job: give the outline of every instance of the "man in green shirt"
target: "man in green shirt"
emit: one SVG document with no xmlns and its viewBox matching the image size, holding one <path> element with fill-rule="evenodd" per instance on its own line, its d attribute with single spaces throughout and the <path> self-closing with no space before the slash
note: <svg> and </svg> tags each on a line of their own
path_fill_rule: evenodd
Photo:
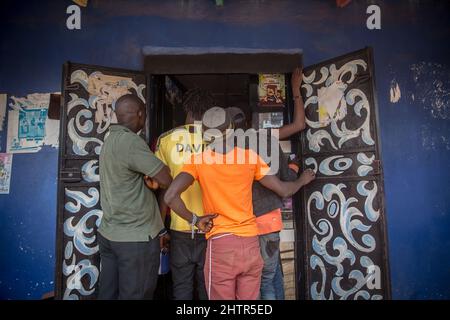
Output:
<svg viewBox="0 0 450 320">
<path fill-rule="evenodd" d="M 144 126 L 146 117 L 145 106 L 139 98 L 133 95 L 124 95 L 116 101 L 116 113 L 118 124 L 110 127 L 109 134 L 103 144 L 100 156 L 100 196 L 103 215 L 98 231 L 98 238 L 101 263 L 101 270 L 99 280 L 99 299 L 137 299 L 152 298 L 156 286 L 158 274 L 160 249 L 158 236 L 164 232 L 164 227 L 160 215 L 156 198 L 153 192 L 144 185 L 143 175 L 151 176 L 163 188 L 167 187 L 172 180 L 167 167 L 155 157 L 144 140 L 137 134 Z"/>
<path fill-rule="evenodd" d="M 146 118 L 145 104 L 136 96 L 129 94 L 117 99 L 115 112 L 118 120 L 118 125 L 112 125 L 102 147 L 99 164 L 100 168 L 100 190 L 103 215 L 98 231 L 98 239 L 101 263 L 101 268 L 99 280 L 99 299 L 137 299 L 152 298 L 156 286 L 160 259 L 160 246 L 159 237 L 166 232 L 162 222 L 156 198 L 153 191 L 145 187 L 144 176 L 150 177 L 162 188 L 167 188 L 172 180 L 169 170 L 150 150 L 147 144 L 137 133 L 143 129 Z M 184 214 L 184 218 L 202 230 L 207 231 L 212 227 L 212 215 L 199 218 Z"/>
</svg>

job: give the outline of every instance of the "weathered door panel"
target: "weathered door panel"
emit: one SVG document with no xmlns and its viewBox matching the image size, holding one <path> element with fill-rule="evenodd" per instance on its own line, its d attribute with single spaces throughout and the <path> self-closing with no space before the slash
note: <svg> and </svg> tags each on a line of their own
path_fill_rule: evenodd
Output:
<svg viewBox="0 0 450 320">
<path fill-rule="evenodd" d="M 390 299 L 390 287 L 387 246 L 382 167 L 380 160 L 380 148 L 377 123 L 377 108 L 374 93 L 374 73 L 371 48 L 367 48 L 304 69 L 302 92 L 304 98 L 307 127 L 301 136 L 301 154 L 304 167 L 314 169 L 317 174 L 316 180 L 301 190 L 302 217 L 296 221 L 298 231 L 297 242 L 298 259 L 297 264 L 299 297 L 309 299 Z"/>
<path fill-rule="evenodd" d="M 99 272 L 100 270 L 96 232 L 101 220 L 98 160 L 102 144 L 110 124 L 116 122 L 114 110 L 116 100 L 125 93 L 134 93 L 146 102 L 148 84 L 144 73 L 80 64 L 66 63 L 63 70 L 62 101 L 58 187 L 57 238 L 56 249 L 55 293 L 57 299 L 90 299 L 95 298 Z"/>
</svg>

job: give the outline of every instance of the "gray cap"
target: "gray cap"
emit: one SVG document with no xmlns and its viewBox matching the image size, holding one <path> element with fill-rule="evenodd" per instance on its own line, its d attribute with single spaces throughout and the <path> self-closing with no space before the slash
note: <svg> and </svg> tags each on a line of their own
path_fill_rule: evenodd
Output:
<svg viewBox="0 0 450 320">
<path fill-rule="evenodd" d="M 244 112 L 240 108 L 236 107 L 230 107 L 226 109 L 226 111 L 230 116 L 232 122 L 235 128 L 243 128 L 244 125 L 245 127 L 246 116 Z"/>
<path fill-rule="evenodd" d="M 221 138 L 226 133 L 226 129 L 232 129 L 232 124 L 230 115 L 225 109 L 216 106 L 211 108 L 204 113 L 202 120 L 204 135 L 205 140 L 210 141 L 214 139 Z M 214 130 L 207 130 L 209 129 L 216 129 Z"/>
</svg>

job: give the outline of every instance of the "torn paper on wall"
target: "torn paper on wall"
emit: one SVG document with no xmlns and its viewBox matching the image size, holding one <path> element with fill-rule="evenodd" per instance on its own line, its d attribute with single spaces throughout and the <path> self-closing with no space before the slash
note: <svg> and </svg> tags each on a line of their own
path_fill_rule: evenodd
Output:
<svg viewBox="0 0 450 320">
<path fill-rule="evenodd" d="M 337 121 L 342 120 L 346 116 L 347 112 L 347 105 L 345 99 L 344 93 L 347 88 L 347 84 L 346 84 L 341 81 L 336 81 L 329 86 L 325 86 L 319 89 L 318 90 L 318 108 L 319 122 L 323 128 L 326 126 L 333 120 Z"/>
<path fill-rule="evenodd" d="M 12 168 L 12 162 L 13 156 L 12 154 L 4 153 L 0 153 L 0 194 L 9 194 Z"/>
<path fill-rule="evenodd" d="M 398 83 L 397 84 L 394 80 L 391 84 L 390 93 L 390 102 L 392 103 L 396 103 L 400 100 L 401 96 L 401 92 Z"/>
<path fill-rule="evenodd" d="M 5 119 L 6 111 L 6 107 L 7 95 L 5 94 L 0 94 L 0 131 L 3 131 L 4 119 Z"/>
<path fill-rule="evenodd" d="M 117 119 L 114 111 L 115 109 L 115 101 L 123 95 L 131 93 L 126 83 L 127 83 L 133 80 L 131 78 L 109 75 L 105 75 L 100 72 L 95 72 L 89 76 L 88 83 L 88 91 L 93 98 L 93 104 L 96 108 L 95 120 L 97 124 L 107 121 L 111 123 L 117 123 Z"/>
<path fill-rule="evenodd" d="M 11 97 L 13 102 L 8 105 L 12 108 L 8 113 L 8 125 L 7 148 L 7 153 L 27 153 L 38 152 L 45 144 L 54 147 L 58 147 L 59 125 L 59 121 L 48 119 L 48 109 L 50 98 L 50 93 L 35 93 L 30 94 L 25 97 Z"/>
</svg>

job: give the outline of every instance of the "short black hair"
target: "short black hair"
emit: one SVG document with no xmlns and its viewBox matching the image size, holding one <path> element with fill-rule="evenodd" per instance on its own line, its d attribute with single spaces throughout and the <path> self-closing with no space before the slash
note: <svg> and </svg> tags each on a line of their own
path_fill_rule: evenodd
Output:
<svg viewBox="0 0 450 320">
<path fill-rule="evenodd" d="M 125 94 L 116 100 L 115 104 L 115 108 L 117 108 L 121 104 L 127 101 L 134 102 L 140 109 L 145 111 L 145 105 L 143 101 L 137 96 L 133 94 Z"/>
<path fill-rule="evenodd" d="M 209 109 L 215 106 L 215 100 L 210 92 L 199 88 L 194 88 L 189 90 L 184 94 L 183 99 L 183 109 L 186 114 L 190 112 L 192 117 L 196 120 L 202 120 L 203 114 Z"/>
</svg>

